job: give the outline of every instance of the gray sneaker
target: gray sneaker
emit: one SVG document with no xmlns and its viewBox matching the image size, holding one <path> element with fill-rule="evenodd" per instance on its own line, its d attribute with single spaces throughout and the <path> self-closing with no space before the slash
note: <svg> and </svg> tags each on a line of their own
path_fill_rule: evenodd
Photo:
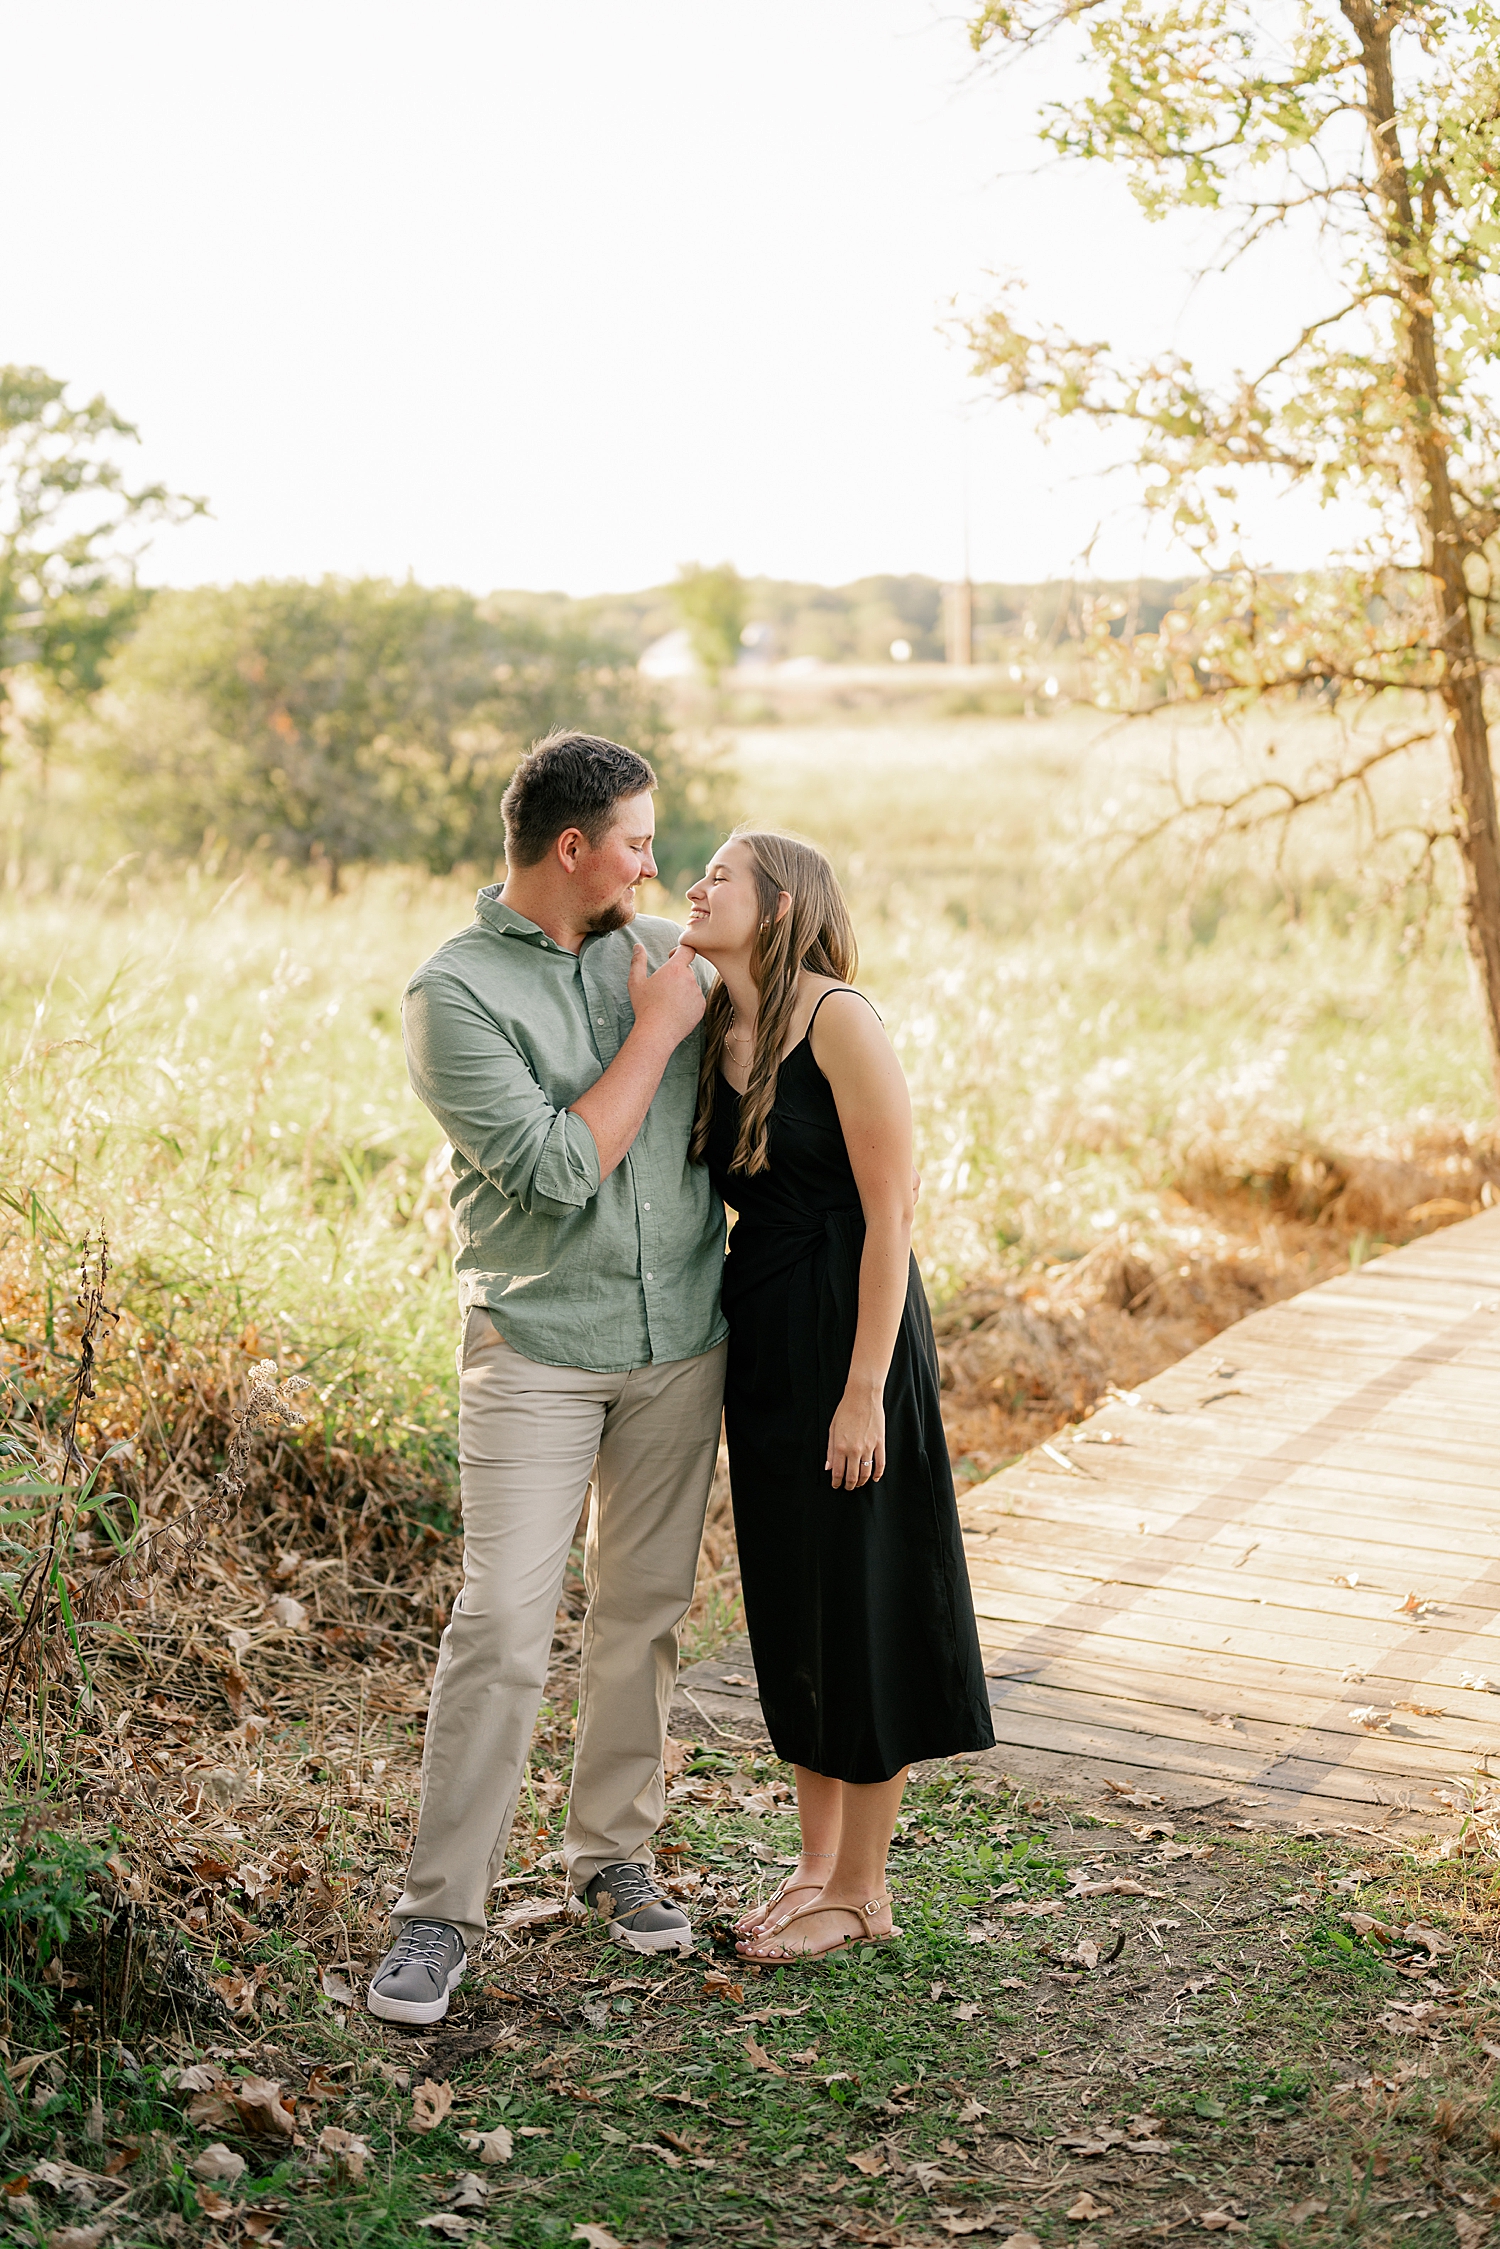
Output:
<svg viewBox="0 0 1500 2249">
<path fill-rule="evenodd" d="M 415 1920 L 402 1924 L 396 1942 L 372 1975 L 367 1997 L 368 2011 L 379 2019 L 424 2026 L 441 2020 L 448 2011 L 450 1994 L 462 1979 L 468 1963 L 462 1934 L 449 1924 Z"/>
<path fill-rule="evenodd" d="M 608 1935 L 621 1945 L 645 1953 L 690 1949 L 693 1939 L 691 1924 L 685 1913 L 664 1896 L 651 1869 L 632 1862 L 620 1862 L 604 1866 L 588 1883 L 582 1895 L 595 1912 L 608 1921 Z"/>
</svg>

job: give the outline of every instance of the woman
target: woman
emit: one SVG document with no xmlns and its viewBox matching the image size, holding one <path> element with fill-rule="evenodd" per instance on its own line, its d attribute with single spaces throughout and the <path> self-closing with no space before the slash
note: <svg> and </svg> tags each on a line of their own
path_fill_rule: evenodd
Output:
<svg viewBox="0 0 1500 2249">
<path fill-rule="evenodd" d="M 741 1920 L 740 1954 L 763 1962 L 813 1956 L 893 1935 L 885 1863 L 910 1762 L 994 1744 L 942 1423 L 931 1321 L 912 1253 L 911 1112 L 903 1074 L 872 1006 L 850 987 L 857 954 L 846 905 L 828 861 L 814 847 L 776 832 L 736 831 L 689 894 L 692 913 L 683 941 L 714 965 L 692 1150 L 737 1216 L 725 1269 L 722 1304 L 730 1327 L 726 1420 L 742 1581 L 762 1707 L 776 1752 L 795 1767 L 802 1854 L 769 1904 Z"/>
</svg>

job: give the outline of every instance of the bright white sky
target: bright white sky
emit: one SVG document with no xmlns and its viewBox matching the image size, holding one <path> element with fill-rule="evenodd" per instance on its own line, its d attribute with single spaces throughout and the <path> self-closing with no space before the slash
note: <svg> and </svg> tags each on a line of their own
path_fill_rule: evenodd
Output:
<svg viewBox="0 0 1500 2249">
<path fill-rule="evenodd" d="M 0 206 L 6 210 L 0 358 L 39 364 L 110 400 L 142 427 L 148 470 L 210 499 L 214 520 L 159 538 L 147 574 L 176 583 L 330 571 L 584 592 L 660 583 L 688 559 L 831 583 L 878 570 L 958 573 L 967 480 L 974 575 L 1019 581 L 1067 573 L 1102 520 L 1093 566 L 1110 575 L 1174 566 L 1095 478 L 1085 441 L 1040 445 L 1013 406 L 965 411 L 963 355 L 936 331 L 950 299 L 980 293 L 987 270 L 1025 275 L 1039 308 L 1086 334 L 1143 349 L 1189 343 L 1221 363 L 1259 362 L 1286 321 L 1321 307 L 1315 277 L 1254 269 L 1192 291 L 1190 235 L 1142 221 L 1121 184 L 1098 167 L 1037 170 L 1028 124 L 1059 66 L 975 77 L 959 0 L 439 0 L 88 0 L 67 9 L 0 0 L 8 96 L 0 154 Z M 1332 530 L 1309 504 L 1284 502 L 1258 525 L 1263 562 L 1319 560 Z"/>
</svg>

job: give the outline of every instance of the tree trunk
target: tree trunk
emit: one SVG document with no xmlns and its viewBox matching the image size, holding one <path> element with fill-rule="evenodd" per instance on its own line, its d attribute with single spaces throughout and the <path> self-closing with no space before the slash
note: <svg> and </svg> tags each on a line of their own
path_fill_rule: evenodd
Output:
<svg viewBox="0 0 1500 2249">
<path fill-rule="evenodd" d="M 1453 506 L 1433 322 L 1409 179 L 1399 145 L 1391 54 L 1391 12 L 1366 0 L 1341 0 L 1342 11 L 1360 42 L 1366 86 L 1367 116 L 1380 192 L 1386 207 L 1386 234 L 1400 300 L 1398 347 L 1405 386 L 1419 413 L 1414 445 L 1415 503 L 1433 601 L 1434 643 L 1443 660 L 1439 690 L 1445 709 L 1455 788 L 1456 831 L 1463 865 L 1465 930 L 1485 1009 L 1495 1087 L 1500 1100 L 1500 841 L 1493 767 L 1483 705 L 1483 685 L 1463 564 L 1467 543 Z"/>
</svg>

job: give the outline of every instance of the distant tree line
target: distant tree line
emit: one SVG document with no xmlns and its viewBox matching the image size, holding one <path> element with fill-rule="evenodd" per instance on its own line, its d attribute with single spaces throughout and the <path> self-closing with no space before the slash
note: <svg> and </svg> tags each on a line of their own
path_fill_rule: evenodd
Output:
<svg viewBox="0 0 1500 2249">
<path fill-rule="evenodd" d="M 576 597 L 555 593 L 508 591 L 494 598 L 509 610 L 549 626 L 602 634 L 636 657 L 657 638 L 686 623 L 707 670 L 724 669 L 732 658 L 724 636 L 730 618 L 766 628 L 756 652 L 781 659 L 808 658 L 827 663 L 886 663 L 895 640 L 906 640 L 915 660 L 941 661 L 945 655 L 941 580 L 920 574 L 871 576 L 837 587 L 754 576 L 739 578 L 723 564 L 710 571 L 688 564 L 673 583 L 632 593 Z M 1130 582 L 975 583 L 974 590 L 974 651 L 977 662 L 1005 662 L 1018 643 L 1034 638 L 1053 646 L 1084 634 L 1086 605 L 1117 603 L 1121 630 L 1153 632 L 1184 595 L 1189 580 L 1141 580 Z"/>
</svg>

